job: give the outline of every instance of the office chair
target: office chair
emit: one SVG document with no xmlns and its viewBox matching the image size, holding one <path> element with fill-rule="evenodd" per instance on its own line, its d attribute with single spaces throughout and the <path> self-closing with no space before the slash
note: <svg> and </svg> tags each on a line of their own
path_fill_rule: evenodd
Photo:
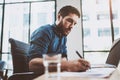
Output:
<svg viewBox="0 0 120 80">
<path fill-rule="evenodd" d="M 120 38 L 119 38 L 114 41 L 109 53 L 108 57 L 106 61 L 107 64 L 111 64 L 116 66 L 117 68 L 120 58 Z"/>
<path fill-rule="evenodd" d="M 11 51 L 13 66 L 13 75 L 12 75 L 7 79 L 10 80 L 31 80 L 37 76 L 34 74 L 34 72 L 31 72 L 30 73 L 28 64 L 29 60 L 29 56 L 28 52 L 29 48 L 29 44 L 16 40 L 12 38 L 9 38 L 9 40 L 11 47 Z"/>
</svg>

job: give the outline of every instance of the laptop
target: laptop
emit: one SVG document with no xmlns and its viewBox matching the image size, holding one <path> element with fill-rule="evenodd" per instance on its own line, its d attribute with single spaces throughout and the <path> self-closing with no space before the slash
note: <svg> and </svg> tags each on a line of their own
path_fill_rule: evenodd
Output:
<svg viewBox="0 0 120 80">
<path fill-rule="evenodd" d="M 117 68 L 120 72 L 120 60 Z"/>
</svg>

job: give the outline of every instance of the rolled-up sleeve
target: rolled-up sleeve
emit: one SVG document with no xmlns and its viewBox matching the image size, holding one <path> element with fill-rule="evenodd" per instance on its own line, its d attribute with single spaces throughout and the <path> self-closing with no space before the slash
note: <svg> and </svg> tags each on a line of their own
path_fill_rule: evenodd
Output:
<svg viewBox="0 0 120 80">
<path fill-rule="evenodd" d="M 50 44 L 50 41 L 49 34 L 45 33 L 47 32 L 42 31 L 38 32 L 37 31 L 33 33 L 31 37 L 31 39 L 29 51 L 30 57 L 31 59 L 37 57 L 42 57 L 42 53 L 43 54 L 47 53 L 49 44 Z"/>
</svg>

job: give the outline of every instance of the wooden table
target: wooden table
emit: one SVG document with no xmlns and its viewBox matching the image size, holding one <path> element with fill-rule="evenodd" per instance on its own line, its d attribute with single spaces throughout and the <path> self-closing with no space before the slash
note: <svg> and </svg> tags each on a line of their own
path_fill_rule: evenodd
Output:
<svg viewBox="0 0 120 80">
<path fill-rule="evenodd" d="M 110 77 L 106 78 L 87 78 L 83 77 L 85 78 L 77 77 L 71 76 L 73 77 L 69 76 L 65 77 L 53 78 L 46 79 L 45 76 L 45 75 L 40 76 L 34 79 L 35 80 L 120 80 L 120 72 L 117 68 L 112 74 Z"/>
</svg>

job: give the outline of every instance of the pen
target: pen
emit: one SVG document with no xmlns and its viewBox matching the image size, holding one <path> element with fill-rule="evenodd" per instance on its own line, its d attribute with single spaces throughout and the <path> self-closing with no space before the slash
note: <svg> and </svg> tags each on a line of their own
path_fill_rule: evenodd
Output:
<svg viewBox="0 0 120 80">
<path fill-rule="evenodd" d="M 77 51 L 76 50 L 77 55 L 81 58 L 83 58 L 79 52 Z"/>
<path fill-rule="evenodd" d="M 78 51 L 76 51 L 77 55 L 81 58 L 83 58 L 81 55 Z M 91 67 L 87 65 L 86 65 L 83 63 L 84 66 L 89 67 L 90 70 L 91 68 Z"/>
</svg>

